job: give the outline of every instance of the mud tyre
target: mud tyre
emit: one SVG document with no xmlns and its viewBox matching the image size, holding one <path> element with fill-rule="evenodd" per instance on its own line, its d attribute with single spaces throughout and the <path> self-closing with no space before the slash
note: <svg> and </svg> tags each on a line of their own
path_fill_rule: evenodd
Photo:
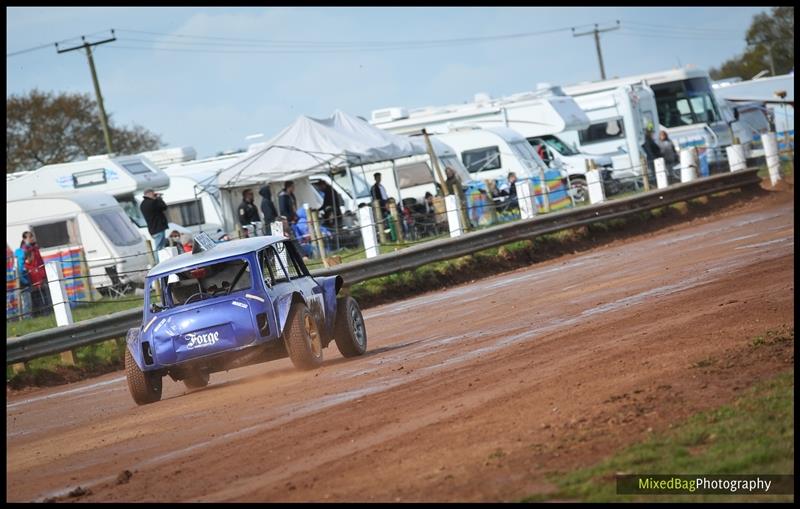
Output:
<svg viewBox="0 0 800 509">
<path fill-rule="evenodd" d="M 207 386 L 209 382 L 210 378 L 210 373 L 192 373 L 191 375 L 183 379 L 184 384 L 188 389 L 192 390 L 197 389 L 201 389 Z"/>
<path fill-rule="evenodd" d="M 334 327 L 334 338 L 341 355 L 347 358 L 363 355 L 366 351 L 367 347 L 367 336 L 366 329 L 360 308 L 355 300 L 349 296 L 337 298 L 337 308 Z"/>
<path fill-rule="evenodd" d="M 322 340 L 316 321 L 306 305 L 299 303 L 294 303 L 288 317 L 284 339 L 285 345 L 290 358 L 295 367 L 302 370 L 310 370 L 318 367 L 323 363 Z"/>
<path fill-rule="evenodd" d="M 127 382 L 130 393 L 134 400 L 139 405 L 143 405 L 156 402 L 161 399 L 162 391 L 162 377 L 155 373 L 147 372 L 143 372 L 136 363 L 127 345 L 125 351 L 125 367 Z M 138 335 L 138 328 L 134 331 Z M 133 331 L 128 331 L 130 336 Z"/>
</svg>

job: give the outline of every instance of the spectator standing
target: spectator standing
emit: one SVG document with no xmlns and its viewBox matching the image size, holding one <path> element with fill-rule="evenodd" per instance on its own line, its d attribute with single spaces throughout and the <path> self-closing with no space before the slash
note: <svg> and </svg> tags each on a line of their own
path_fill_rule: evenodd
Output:
<svg viewBox="0 0 800 509">
<path fill-rule="evenodd" d="M 260 221 L 258 210 L 254 203 L 254 196 L 251 189 L 246 189 L 242 192 L 243 199 L 238 208 L 238 214 L 240 225 L 244 227 L 245 226 L 250 225 L 254 222 Z"/>
<path fill-rule="evenodd" d="M 334 228 L 342 223 L 341 214 L 342 200 L 338 193 L 333 188 L 329 183 L 323 180 L 320 183 L 323 195 L 323 210 L 325 218 L 321 223 L 329 228 Z"/>
<path fill-rule="evenodd" d="M 290 180 L 284 183 L 284 188 L 279 194 L 279 212 L 281 216 L 285 217 L 289 223 L 290 227 L 296 223 L 298 219 L 297 210 L 297 201 L 294 192 L 294 182 Z"/>
<path fill-rule="evenodd" d="M 517 180 L 518 180 L 515 172 L 509 172 L 507 178 L 509 186 L 508 194 L 509 200 L 506 209 L 515 209 L 519 208 L 516 184 Z"/>
<path fill-rule="evenodd" d="M 166 231 L 168 227 L 168 222 L 165 213 L 167 206 L 163 200 L 161 194 L 157 194 L 153 189 L 148 189 L 143 193 L 144 198 L 140 208 L 147 224 L 148 230 L 153 240 L 153 249 L 156 252 L 166 246 Z"/>
<path fill-rule="evenodd" d="M 51 303 L 49 289 L 47 285 L 47 278 L 43 260 L 34 233 L 29 231 L 23 232 L 23 239 L 20 246 L 25 253 L 25 258 L 24 265 L 28 275 L 30 283 L 31 295 L 31 301 L 33 316 L 41 316 L 49 314 Z"/>
<path fill-rule="evenodd" d="M 18 277 L 19 285 L 20 317 L 24 319 L 31 313 L 32 309 L 31 282 L 26 265 L 26 257 L 32 258 L 32 252 L 24 250 L 21 243 L 20 247 L 15 250 L 14 255 L 16 263 L 16 270 Z"/>
<path fill-rule="evenodd" d="M 676 153 L 674 145 L 668 134 L 665 130 L 661 130 L 659 134 L 659 141 L 657 142 L 661 155 L 664 159 L 668 174 L 674 165 L 678 162 L 678 157 Z"/>
<path fill-rule="evenodd" d="M 382 175 L 379 173 L 375 173 L 374 178 L 375 182 L 371 188 L 371 194 L 373 201 L 378 200 L 382 216 L 385 217 L 389 214 L 387 206 L 388 199 L 388 195 L 384 187 L 381 183 Z"/>
<path fill-rule="evenodd" d="M 655 159 L 662 157 L 661 151 L 658 145 L 653 138 L 653 128 L 649 125 L 645 131 L 645 140 L 642 146 L 645 154 L 647 165 L 648 175 L 648 179 L 651 183 L 655 183 L 654 163 Z"/>
<path fill-rule="evenodd" d="M 272 201 L 270 189 L 268 185 L 265 185 L 260 188 L 259 193 L 262 197 L 261 204 L 261 209 L 264 219 L 264 230 L 267 235 L 272 235 L 271 227 L 271 223 L 277 219 L 278 213 Z"/>
</svg>

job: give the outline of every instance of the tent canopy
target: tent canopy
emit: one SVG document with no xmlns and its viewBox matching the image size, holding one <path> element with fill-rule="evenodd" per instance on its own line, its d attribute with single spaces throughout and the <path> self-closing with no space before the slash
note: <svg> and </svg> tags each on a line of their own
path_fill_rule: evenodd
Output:
<svg viewBox="0 0 800 509">
<path fill-rule="evenodd" d="M 425 153 L 423 145 L 411 142 L 408 138 L 383 131 L 358 118 L 337 110 L 332 117 L 321 119 L 301 116 L 274 137 L 266 142 L 252 146 L 250 150 L 230 167 L 220 172 L 217 179 L 220 187 L 237 187 L 259 183 L 302 178 L 334 166 L 367 164 Z"/>
</svg>

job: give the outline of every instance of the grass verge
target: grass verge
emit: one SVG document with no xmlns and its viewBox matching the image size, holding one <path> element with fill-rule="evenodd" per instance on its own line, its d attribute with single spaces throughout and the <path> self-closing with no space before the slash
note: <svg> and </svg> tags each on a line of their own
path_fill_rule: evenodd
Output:
<svg viewBox="0 0 800 509">
<path fill-rule="evenodd" d="M 77 322 L 101 316 L 105 316 L 117 312 L 143 306 L 143 299 L 136 299 L 127 295 L 124 299 L 117 300 L 111 299 L 104 299 L 91 303 L 80 304 L 72 309 L 73 321 Z M 6 337 L 13 337 L 56 327 L 55 317 L 52 313 L 46 316 L 33 318 L 29 317 L 19 320 L 7 320 L 7 332 Z"/>
<path fill-rule="evenodd" d="M 577 500 L 589 502 L 617 502 L 624 501 L 673 502 L 723 501 L 727 502 L 794 501 L 794 495 L 617 495 L 615 475 L 619 473 L 638 474 L 792 474 L 794 470 L 794 422 L 793 418 L 794 372 L 788 372 L 756 385 L 731 404 L 696 414 L 666 433 L 656 435 L 645 442 L 628 447 L 595 466 L 575 471 L 564 475 L 552 474 L 550 480 L 558 486 L 557 492 L 544 495 L 535 495 L 522 500 L 527 502 L 547 500 Z"/>
</svg>

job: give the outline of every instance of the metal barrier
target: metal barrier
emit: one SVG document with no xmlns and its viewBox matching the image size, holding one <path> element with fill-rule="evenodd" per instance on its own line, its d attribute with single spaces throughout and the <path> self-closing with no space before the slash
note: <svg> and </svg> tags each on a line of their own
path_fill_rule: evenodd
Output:
<svg viewBox="0 0 800 509">
<path fill-rule="evenodd" d="M 679 184 L 604 203 L 556 212 L 464 234 L 457 237 L 432 240 L 399 251 L 312 272 L 314 276 L 340 275 L 349 286 L 366 280 L 416 268 L 431 263 L 464 256 L 483 250 L 549 233 L 634 214 L 710 194 L 760 184 L 756 168 L 697 179 L 691 182 Z M 77 347 L 125 336 L 128 329 L 141 325 L 142 309 L 136 308 L 84 321 L 71 325 L 32 333 L 7 340 L 6 356 L 8 364 L 27 361 L 38 357 L 59 353 Z"/>
</svg>

